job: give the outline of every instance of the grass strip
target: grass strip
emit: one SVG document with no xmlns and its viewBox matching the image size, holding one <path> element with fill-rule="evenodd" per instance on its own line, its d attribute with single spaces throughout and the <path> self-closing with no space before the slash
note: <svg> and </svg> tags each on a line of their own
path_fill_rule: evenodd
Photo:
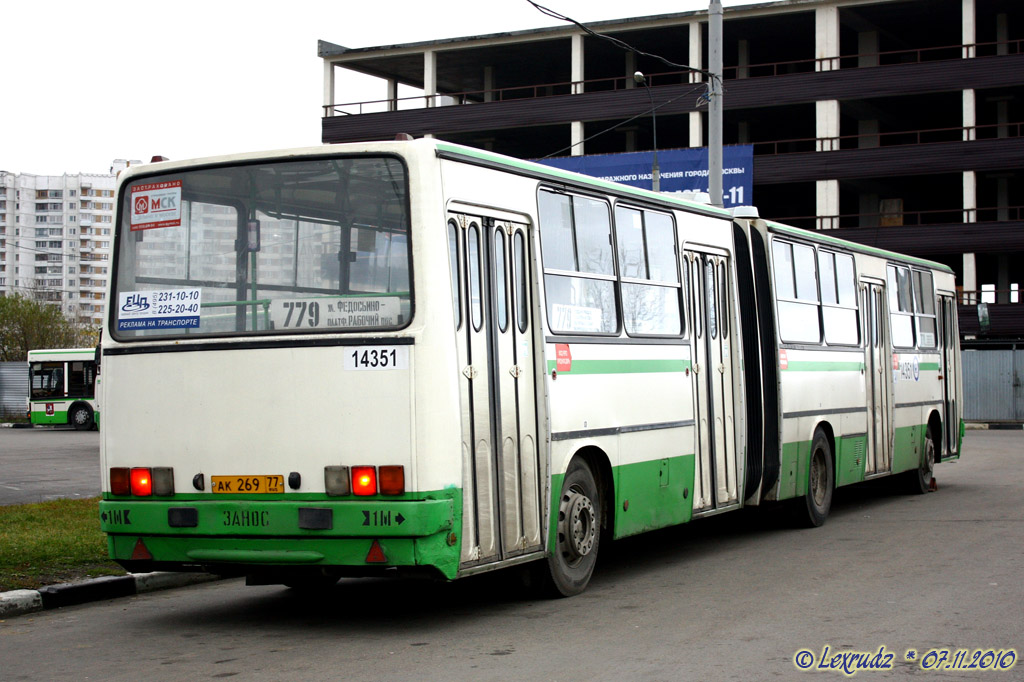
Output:
<svg viewBox="0 0 1024 682">
<path fill-rule="evenodd" d="M 43 586 L 76 581 L 98 576 L 126 574 L 125 570 L 108 558 L 106 535 L 100 531 L 98 503 L 99 497 L 86 499 L 62 499 L 32 504 L 0 506 L 0 591 L 19 589 L 37 589 Z"/>
</svg>

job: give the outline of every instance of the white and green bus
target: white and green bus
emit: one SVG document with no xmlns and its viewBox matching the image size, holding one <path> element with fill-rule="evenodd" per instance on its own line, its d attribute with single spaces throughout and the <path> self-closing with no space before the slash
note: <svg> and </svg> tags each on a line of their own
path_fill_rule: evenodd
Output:
<svg viewBox="0 0 1024 682">
<path fill-rule="evenodd" d="M 31 423 L 47 425 L 71 425 L 80 430 L 88 430 L 98 426 L 99 418 L 96 396 L 96 376 L 95 349 L 44 349 L 28 351 L 27 358 L 29 364 L 30 380 L 28 410 Z"/>
<path fill-rule="evenodd" d="M 344 145 L 133 167 L 120 178 L 114 266 L 103 347 L 102 520 L 112 558 L 130 570 L 202 570 L 247 577 L 252 584 L 323 585 L 348 576 L 425 572 L 448 580 L 513 565 L 531 573 L 553 594 L 572 595 L 586 588 L 603 542 L 747 506 L 787 500 L 811 526 L 825 522 L 834 486 L 900 473 L 916 491 L 927 492 L 935 462 L 958 457 L 962 433 L 953 272 L 941 265 L 876 250 L 675 198 L 448 143 L 418 140 Z"/>
</svg>

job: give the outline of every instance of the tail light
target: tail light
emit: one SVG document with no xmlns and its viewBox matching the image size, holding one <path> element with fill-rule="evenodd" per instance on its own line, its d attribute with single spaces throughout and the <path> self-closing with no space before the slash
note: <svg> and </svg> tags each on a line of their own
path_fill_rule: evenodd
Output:
<svg viewBox="0 0 1024 682">
<path fill-rule="evenodd" d="M 131 494 L 137 496 L 151 496 L 153 491 L 153 485 L 151 471 L 149 468 L 141 467 L 131 468 Z"/>
<path fill-rule="evenodd" d="M 112 494 L 117 495 L 122 495 L 126 496 L 131 493 L 130 486 L 130 469 L 122 467 L 110 468 L 110 489 Z"/>
<path fill-rule="evenodd" d="M 390 465 L 379 467 L 379 483 L 380 493 L 384 495 L 401 495 L 405 493 L 404 482 L 404 466 L 399 466 Z"/>
<path fill-rule="evenodd" d="M 355 466 L 351 468 L 352 474 L 352 492 L 358 496 L 370 496 L 377 494 L 377 483 L 376 468 L 372 466 Z"/>
</svg>

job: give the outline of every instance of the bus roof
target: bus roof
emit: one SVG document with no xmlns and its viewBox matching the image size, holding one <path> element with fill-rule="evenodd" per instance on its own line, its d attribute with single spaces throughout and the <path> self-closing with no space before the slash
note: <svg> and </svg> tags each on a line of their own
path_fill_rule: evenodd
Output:
<svg viewBox="0 0 1024 682">
<path fill-rule="evenodd" d="M 93 360 L 95 355 L 95 348 L 79 348 L 77 349 L 45 349 L 29 350 L 27 354 L 27 358 L 29 362 L 52 361 L 85 360 Z"/>
<path fill-rule="evenodd" d="M 954 272 L 950 267 L 944 264 L 895 252 L 873 247 L 831 236 L 818 231 L 813 231 L 795 227 L 772 221 L 764 220 L 770 232 L 784 233 L 809 240 L 833 245 L 851 251 L 858 252 L 898 261 L 916 264 L 931 269 L 953 274 Z"/>
</svg>

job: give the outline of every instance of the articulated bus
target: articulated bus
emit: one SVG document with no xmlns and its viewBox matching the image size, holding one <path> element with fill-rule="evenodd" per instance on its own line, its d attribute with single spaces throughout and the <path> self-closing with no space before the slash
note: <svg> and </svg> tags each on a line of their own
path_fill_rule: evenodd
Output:
<svg viewBox="0 0 1024 682">
<path fill-rule="evenodd" d="M 99 425 L 99 418 L 96 397 L 96 376 L 95 348 L 81 349 L 44 349 L 28 351 L 30 382 L 28 402 L 28 412 L 32 424 L 71 425 L 80 430 L 89 430 Z"/>
<path fill-rule="evenodd" d="M 684 200 L 440 141 L 418 140 L 345 145 L 132 167 L 120 177 L 114 266 L 103 346 L 102 521 L 111 557 L 130 570 L 200 570 L 246 577 L 251 584 L 328 585 L 340 577 L 426 573 L 448 580 L 515 565 L 555 595 L 576 595 L 586 587 L 604 542 L 752 505 L 786 501 L 810 527 L 826 521 L 834 487 L 896 474 L 915 492 L 928 492 L 935 463 L 959 457 L 962 433 L 954 275 L 945 267 Z"/>
</svg>

